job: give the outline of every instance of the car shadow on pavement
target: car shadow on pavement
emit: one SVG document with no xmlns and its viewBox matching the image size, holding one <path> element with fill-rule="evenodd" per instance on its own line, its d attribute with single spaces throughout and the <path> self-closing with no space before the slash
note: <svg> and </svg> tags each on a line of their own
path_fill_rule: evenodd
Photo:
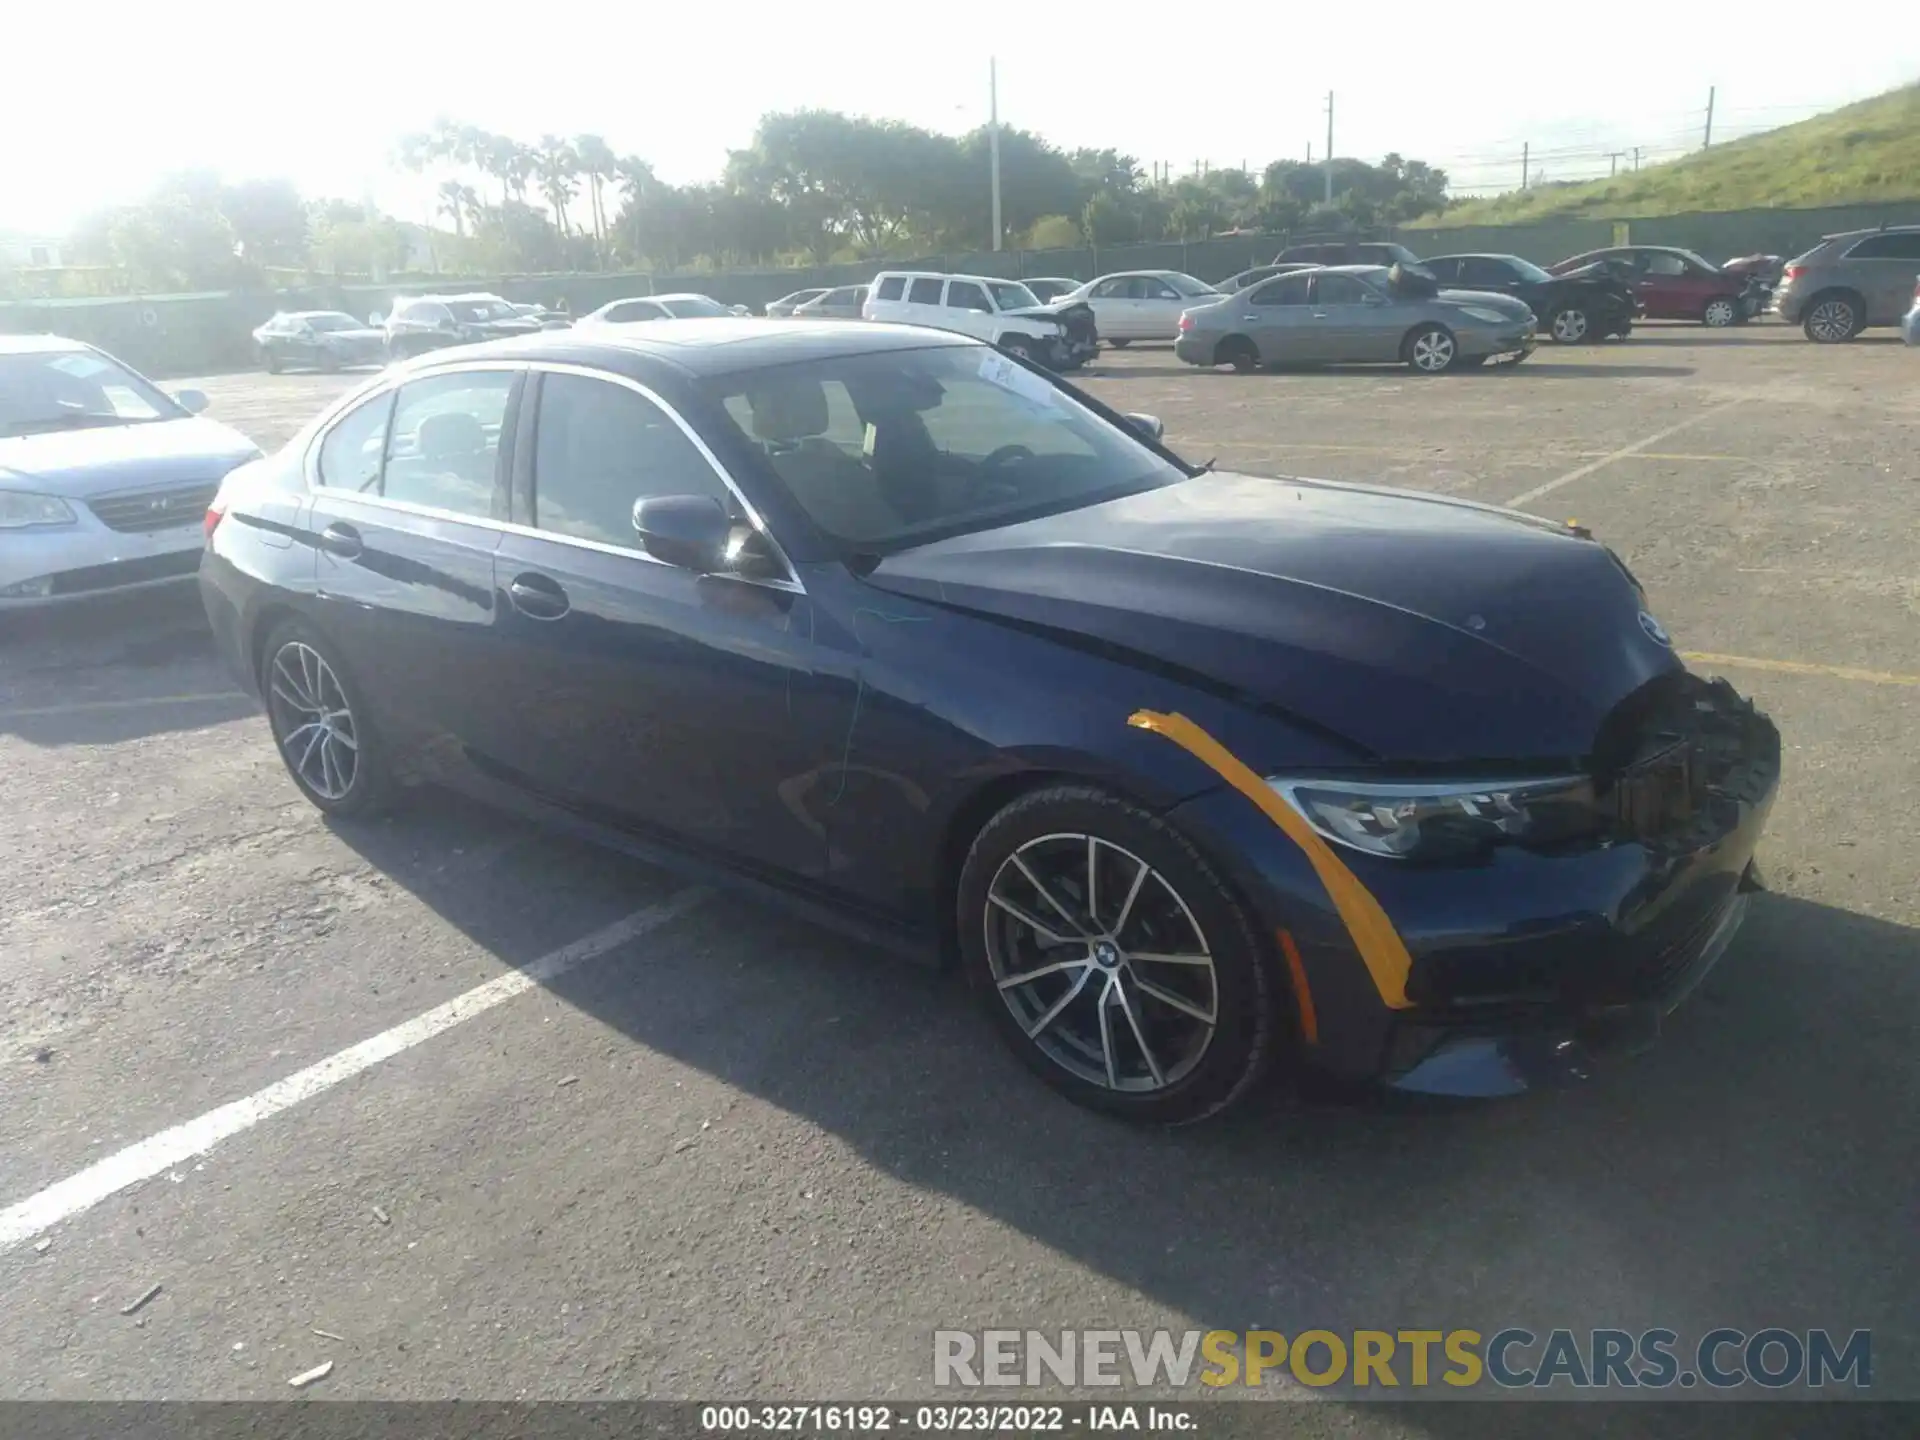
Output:
<svg viewBox="0 0 1920 1440">
<path fill-rule="evenodd" d="M 118 743 L 160 733 L 204 728 L 252 714 L 256 708 L 219 664 L 196 587 L 190 585 L 97 601 L 70 609 L 13 612 L 0 616 L 0 731 L 46 747 Z"/>
<path fill-rule="evenodd" d="M 1650 1052 L 1608 1066 L 1589 1085 L 1494 1103 L 1418 1104 L 1379 1096 L 1311 1101 L 1279 1079 L 1222 1121 L 1178 1131 L 1142 1130 L 1077 1109 L 1041 1086 L 1004 1051 L 956 976 L 917 969 L 752 903 L 721 896 L 638 955 L 621 952 L 553 980 L 551 992 L 625 1036 L 846 1140 L 872 1165 L 915 1187 L 945 1194 L 1205 1328 L 1450 1328 L 1666 1326 L 1692 1336 L 1716 1325 L 1874 1327 L 1877 1387 L 1911 1386 L 1920 1267 L 1909 1238 L 1920 1156 L 1905 1120 L 1920 1102 L 1920 1071 L 1911 1063 L 1913 1015 L 1920 1009 L 1920 930 L 1796 898 L 1763 894 L 1733 949 Z M 483 944 L 497 898 L 449 892 L 424 897 L 433 906 Z M 368 832 L 343 826 L 342 836 L 380 864 Z M 1434 1434 L 1488 1434 L 1465 1414 Z"/>
</svg>

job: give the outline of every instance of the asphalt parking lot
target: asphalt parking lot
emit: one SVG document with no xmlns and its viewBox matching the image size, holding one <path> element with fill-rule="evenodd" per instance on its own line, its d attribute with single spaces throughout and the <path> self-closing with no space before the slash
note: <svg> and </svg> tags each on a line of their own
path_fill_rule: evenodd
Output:
<svg viewBox="0 0 1920 1440">
<path fill-rule="evenodd" d="M 1918 1399 L 1920 912 L 1920 359 L 1883 335 L 1819 350 L 1778 325 L 1719 332 L 1652 325 L 1626 343 L 1542 352 L 1520 368 L 1420 379 L 1401 371 L 1198 374 L 1155 347 L 1106 356 L 1084 382 L 1116 408 L 1160 414 L 1176 449 L 1225 468 L 1385 481 L 1576 518 L 1624 554 L 1680 648 L 1760 699 L 1784 732 L 1787 770 L 1761 858 L 1769 886 L 1733 949 L 1653 1050 L 1572 1091 L 1446 1108 L 1297 1097 L 1280 1085 L 1217 1126 L 1145 1134 L 1072 1109 L 1006 1058 L 951 978 L 918 971 L 781 916 L 433 795 L 392 821 L 331 828 L 294 793 L 257 718 L 215 664 L 191 595 L 12 625 L 0 645 L 0 1290 L 0 1398 L 281 1398 L 289 1377 L 331 1359 L 327 1398 L 926 1398 L 934 1328 L 1476 1328 L 1872 1328 L 1876 1394 Z M 203 380 L 214 414 L 275 445 L 350 378 L 252 375 Z M 1290 1417 L 1304 1434 L 1480 1434 L 1475 1424 L 1336 1401 Z"/>
</svg>

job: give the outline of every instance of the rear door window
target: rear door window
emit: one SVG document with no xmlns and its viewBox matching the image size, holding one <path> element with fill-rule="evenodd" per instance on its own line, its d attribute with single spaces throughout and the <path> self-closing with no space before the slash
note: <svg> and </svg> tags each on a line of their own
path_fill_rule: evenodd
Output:
<svg viewBox="0 0 1920 1440">
<path fill-rule="evenodd" d="M 903 296 L 906 281 L 902 276 L 888 276 L 879 282 L 874 298 L 881 301 L 899 301 Z"/>
<path fill-rule="evenodd" d="M 908 303 L 936 306 L 941 304 L 942 281 L 936 277 L 920 277 L 913 280 L 908 292 Z"/>
<path fill-rule="evenodd" d="M 1260 285 L 1248 298 L 1248 303 L 1257 306 L 1303 305 L 1307 303 L 1310 277 L 1306 274 L 1293 274 Z"/>
<path fill-rule="evenodd" d="M 1854 245 L 1847 255 L 1848 259 L 1877 260 L 1920 260 L 1920 232 L 1884 233 L 1866 238 Z"/>
<path fill-rule="evenodd" d="M 506 408 L 518 374 L 513 371 L 468 371 L 425 377 L 402 386 L 397 395 L 386 450 L 386 461 L 378 492 L 387 498 L 475 517 L 494 516 L 499 463 L 499 446 Z"/>
</svg>

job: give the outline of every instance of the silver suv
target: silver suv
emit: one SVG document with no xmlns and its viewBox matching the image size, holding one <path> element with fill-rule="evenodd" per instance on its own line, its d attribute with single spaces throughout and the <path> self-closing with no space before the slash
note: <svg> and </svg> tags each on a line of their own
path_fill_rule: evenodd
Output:
<svg viewBox="0 0 1920 1440">
<path fill-rule="evenodd" d="M 1865 327 L 1898 325 L 1912 302 L 1920 272 L 1920 225 L 1850 232 L 1825 237 L 1819 245 L 1788 262 L 1775 296 L 1775 310 L 1785 322 L 1801 324 L 1808 339 L 1818 343 L 1841 343 L 1852 339 Z"/>
</svg>

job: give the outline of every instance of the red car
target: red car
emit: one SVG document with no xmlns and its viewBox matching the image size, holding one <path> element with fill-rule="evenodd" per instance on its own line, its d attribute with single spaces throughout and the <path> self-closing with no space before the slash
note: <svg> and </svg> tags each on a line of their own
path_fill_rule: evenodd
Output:
<svg viewBox="0 0 1920 1440">
<path fill-rule="evenodd" d="M 1718 327 L 1742 323 L 1758 311 L 1759 299 L 1748 277 L 1727 273 L 1695 253 L 1675 246 L 1624 246 L 1593 251 L 1571 257 L 1548 268 L 1559 276 L 1601 262 L 1628 278 L 1647 318 L 1687 320 Z"/>
</svg>

